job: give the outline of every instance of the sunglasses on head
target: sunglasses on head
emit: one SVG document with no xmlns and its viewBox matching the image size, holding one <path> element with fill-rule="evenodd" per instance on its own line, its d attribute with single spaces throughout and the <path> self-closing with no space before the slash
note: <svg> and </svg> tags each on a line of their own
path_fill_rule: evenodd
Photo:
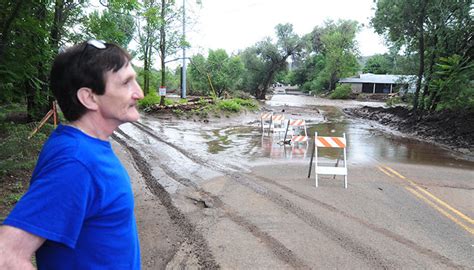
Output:
<svg viewBox="0 0 474 270">
<path fill-rule="evenodd" d="M 80 63 L 82 59 L 84 54 L 88 47 L 93 47 L 99 50 L 102 50 L 107 48 L 106 44 L 105 42 L 101 40 L 91 39 L 86 42 L 86 44 L 83 49 L 80 55 L 79 61 Z"/>
</svg>

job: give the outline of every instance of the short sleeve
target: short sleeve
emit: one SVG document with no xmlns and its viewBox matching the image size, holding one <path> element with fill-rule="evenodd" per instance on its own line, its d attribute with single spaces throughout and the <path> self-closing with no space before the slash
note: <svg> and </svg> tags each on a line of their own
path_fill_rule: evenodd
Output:
<svg viewBox="0 0 474 270">
<path fill-rule="evenodd" d="M 13 210 L 4 222 L 4 224 L 19 228 L 46 239 L 62 243 L 74 249 L 77 240 L 81 231 L 82 225 L 89 209 L 93 194 L 92 181 L 91 175 L 85 166 L 77 161 L 62 161 L 61 164 L 56 164 L 53 169 L 48 169 L 42 174 L 38 175 L 32 181 L 28 190 L 16 205 Z"/>
</svg>

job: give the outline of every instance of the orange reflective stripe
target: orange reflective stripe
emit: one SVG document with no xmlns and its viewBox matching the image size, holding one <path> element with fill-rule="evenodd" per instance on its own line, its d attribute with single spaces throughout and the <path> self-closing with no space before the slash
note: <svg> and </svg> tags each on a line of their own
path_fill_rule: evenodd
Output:
<svg viewBox="0 0 474 270">
<path fill-rule="evenodd" d="M 292 139 L 292 141 L 296 142 L 300 142 L 307 141 L 308 137 L 307 139 L 307 136 L 293 136 Z"/>
<path fill-rule="evenodd" d="M 345 141 L 343 138 L 337 137 L 317 137 L 316 142 L 318 147 L 324 147 L 341 148 L 345 148 L 346 146 Z"/>
<path fill-rule="evenodd" d="M 345 148 L 345 144 L 338 138 L 336 137 L 334 137 L 332 138 L 335 143 L 341 148 Z"/>
<path fill-rule="evenodd" d="M 284 119 L 284 116 L 282 115 L 273 115 L 272 119 L 276 121 L 279 121 Z"/>
<path fill-rule="evenodd" d="M 317 140 L 326 147 L 331 147 L 331 144 L 327 141 L 326 140 L 324 137 L 318 137 Z"/>
<path fill-rule="evenodd" d="M 304 120 L 293 120 L 291 121 L 290 122 L 290 126 L 302 126 L 306 123 L 305 122 Z"/>
<path fill-rule="evenodd" d="M 270 119 L 272 115 L 272 113 L 265 113 L 261 115 L 261 118 L 264 119 Z"/>
</svg>

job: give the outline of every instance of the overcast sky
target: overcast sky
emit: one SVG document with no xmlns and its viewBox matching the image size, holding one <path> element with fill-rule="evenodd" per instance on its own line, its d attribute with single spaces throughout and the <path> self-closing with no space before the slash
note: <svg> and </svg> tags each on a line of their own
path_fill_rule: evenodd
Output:
<svg viewBox="0 0 474 270">
<path fill-rule="evenodd" d="M 187 38 L 192 47 L 188 55 L 192 55 L 198 52 L 207 54 L 208 49 L 214 49 L 223 48 L 229 53 L 244 49 L 253 45 L 267 36 L 274 37 L 274 27 L 279 23 L 291 23 L 296 33 L 301 36 L 310 32 L 316 26 L 323 26 L 325 20 L 351 19 L 359 22 L 365 26 L 357 36 L 357 41 L 361 55 L 366 56 L 386 52 L 387 48 L 383 43 L 383 38 L 374 33 L 372 28 L 369 28 L 369 22 L 374 13 L 374 5 L 373 0 L 251 0 L 202 0 L 202 7 L 197 7 L 194 0 L 186 0 L 187 10 L 187 15 L 193 16 L 197 22 L 194 26 L 187 28 Z M 177 0 L 178 3 L 183 0 Z"/>
</svg>

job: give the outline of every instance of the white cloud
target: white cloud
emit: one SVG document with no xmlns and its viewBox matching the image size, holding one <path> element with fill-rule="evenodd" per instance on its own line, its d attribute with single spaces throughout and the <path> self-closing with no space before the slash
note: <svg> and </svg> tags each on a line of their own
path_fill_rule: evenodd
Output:
<svg viewBox="0 0 474 270">
<path fill-rule="evenodd" d="M 185 1 L 191 13 L 196 15 L 197 24 L 187 31 L 187 39 L 191 42 L 192 48 L 190 54 L 198 52 L 207 53 L 208 49 L 224 48 L 229 53 L 244 49 L 251 46 L 265 37 L 274 35 L 274 27 L 279 23 L 291 23 L 296 33 L 300 35 L 308 33 L 316 26 L 322 26 L 325 20 L 353 19 L 368 27 L 370 18 L 373 14 L 373 0 L 291 0 L 202 0 L 202 8 L 198 8 L 193 1 Z M 364 27 L 357 37 L 360 51 L 362 55 L 369 55 L 386 52 L 387 48 L 383 44 L 382 38 L 373 32 L 372 28 Z"/>
</svg>

